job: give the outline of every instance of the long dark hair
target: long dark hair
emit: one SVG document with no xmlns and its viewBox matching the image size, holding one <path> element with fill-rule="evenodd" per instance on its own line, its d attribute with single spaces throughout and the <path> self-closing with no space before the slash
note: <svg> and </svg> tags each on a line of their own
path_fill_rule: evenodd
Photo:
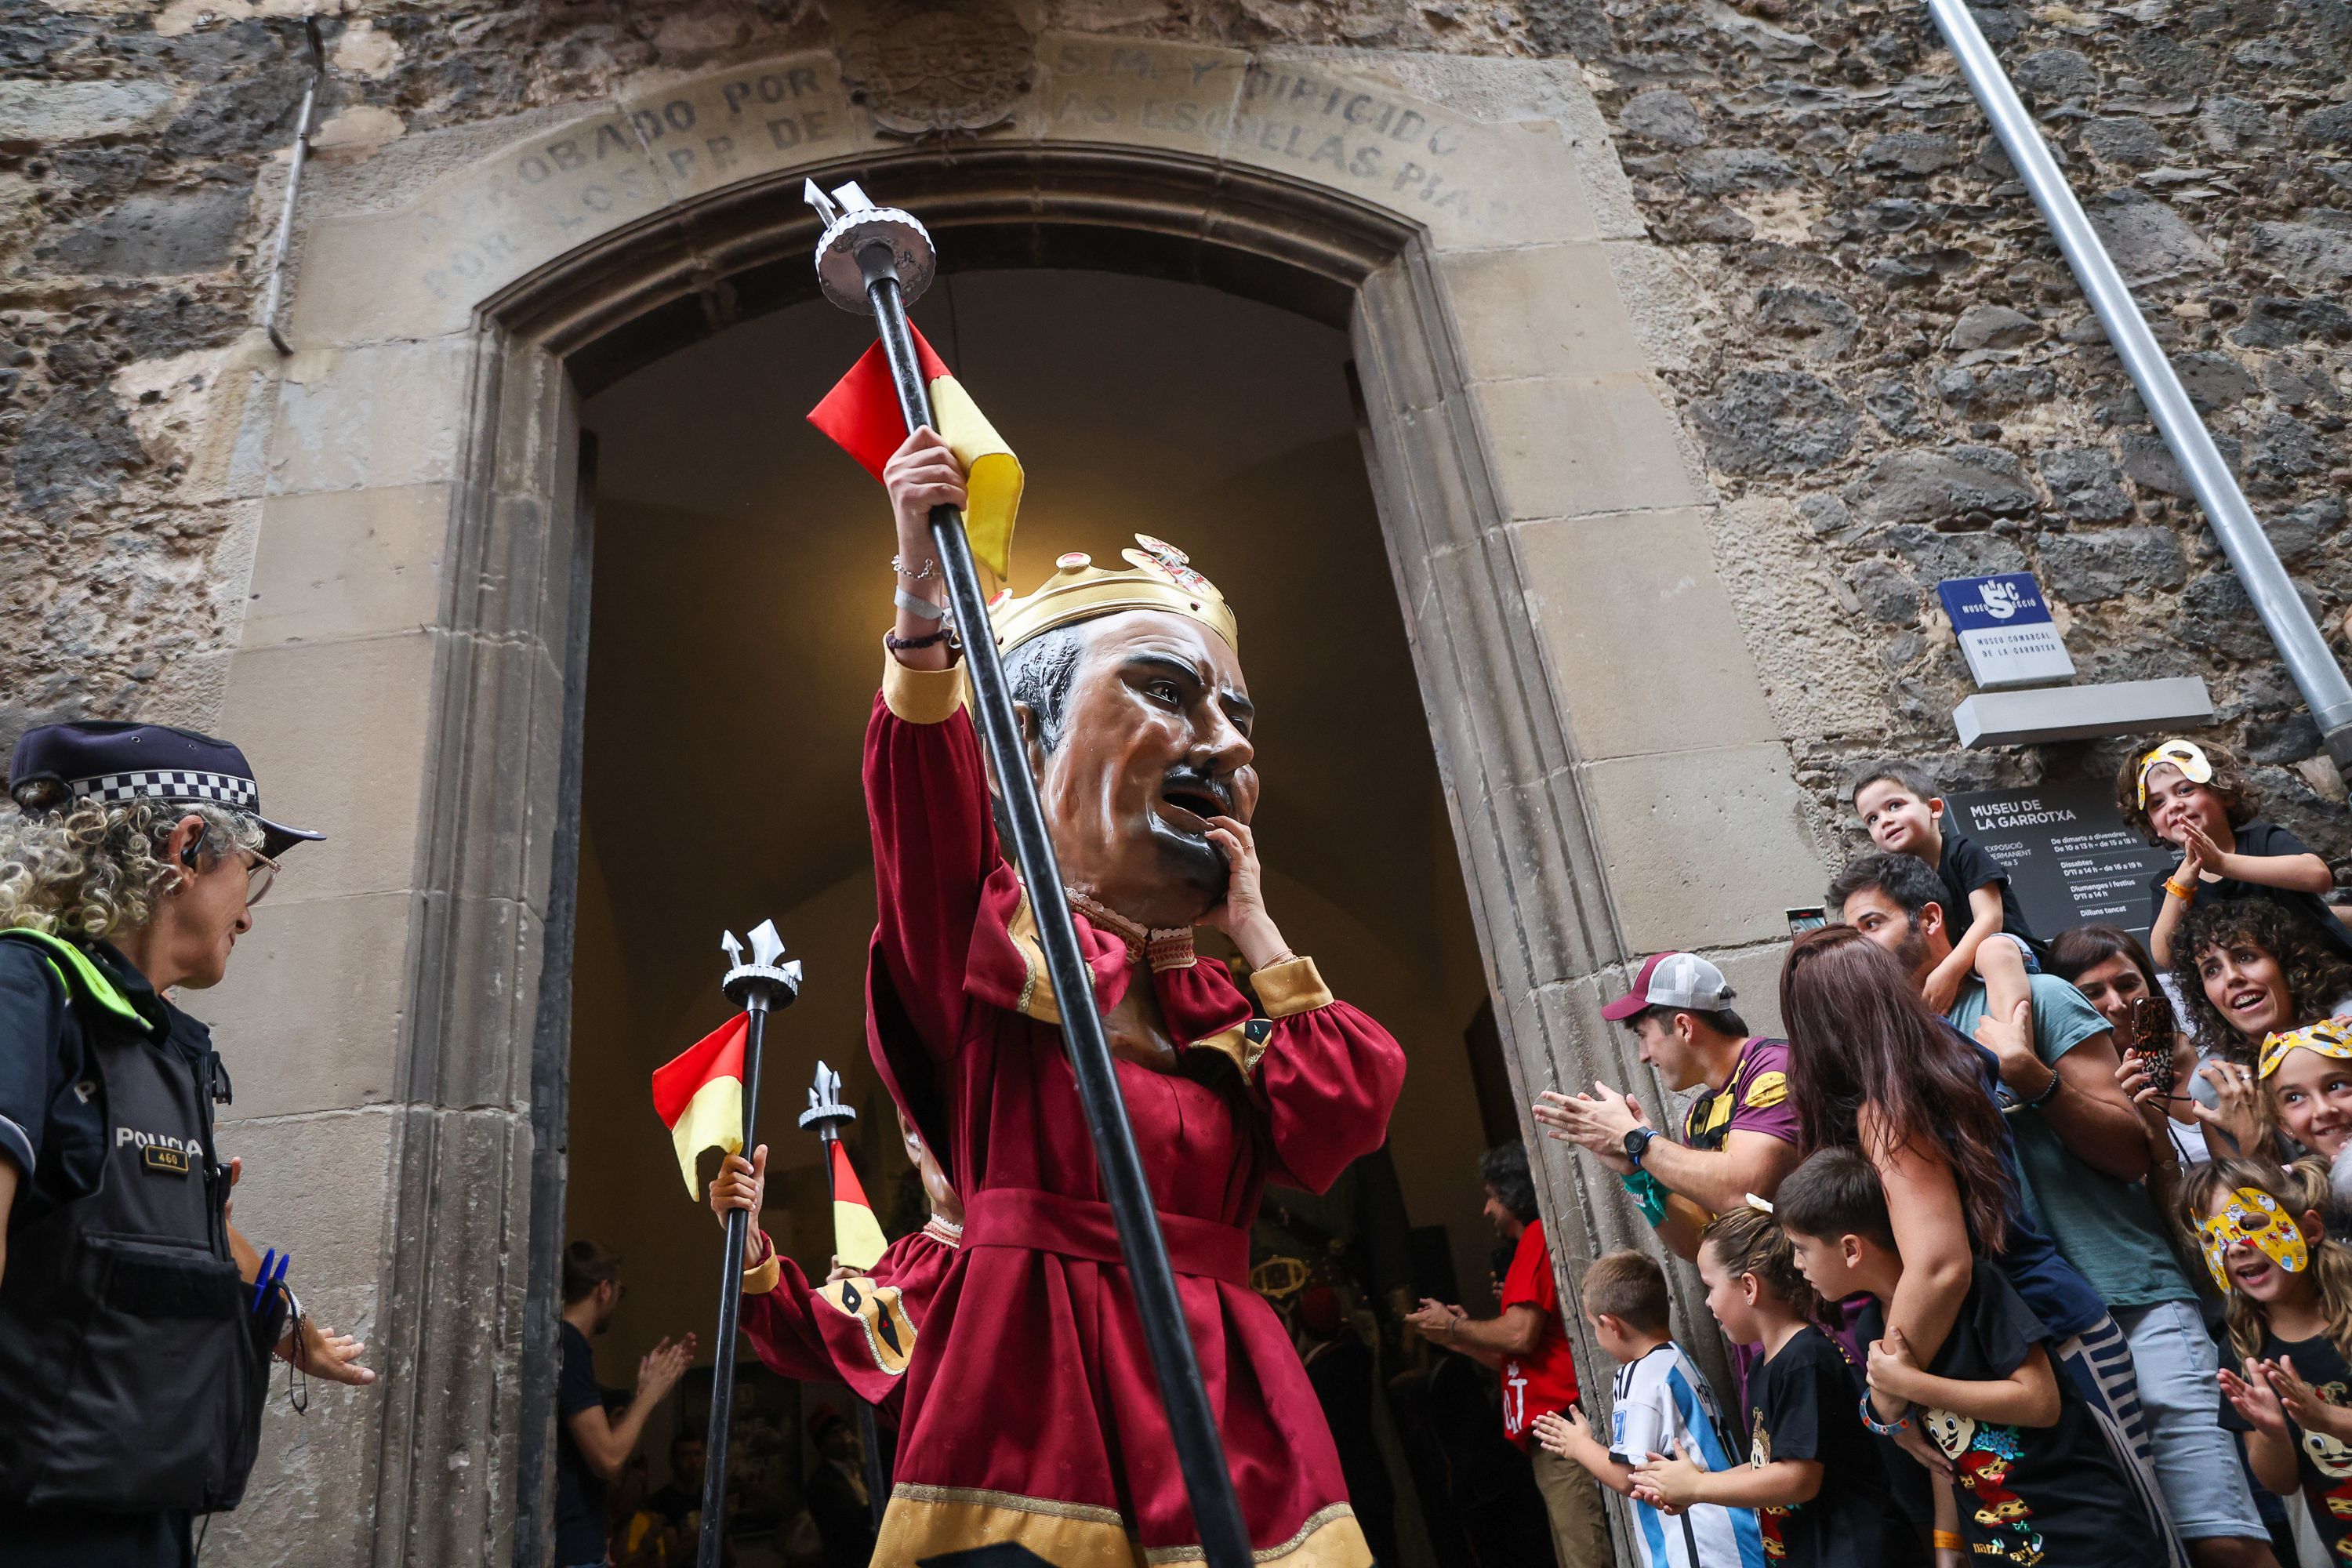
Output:
<svg viewBox="0 0 2352 1568">
<path fill-rule="evenodd" d="M 1976 1247 L 1996 1255 L 2004 1248 L 2011 1180 L 2003 1154 L 2009 1135 L 1970 1051 L 1929 1009 L 1896 959 L 1852 926 L 1834 925 L 1807 932 L 1794 942 L 1781 974 L 1781 1015 L 1790 1036 L 1790 1094 L 1797 1108 L 1805 1152 L 1826 1147 L 1856 1149 L 1878 1166 L 1896 1149 L 1922 1141 L 1941 1149 L 1952 1171 Z M 1881 1147 L 1863 1148 L 1857 1120 L 1866 1105 L 1884 1127 Z"/>
<path fill-rule="evenodd" d="M 2352 992 L 2352 969 L 2302 916 L 2262 897 L 2202 901 L 2185 917 L 2172 940 L 2172 973 L 2187 1004 L 2190 1025 L 2200 1047 L 2247 1066 L 2254 1065 L 2259 1042 L 2241 1035 L 2207 996 L 2200 970 L 2202 955 L 2211 949 L 2252 944 L 2276 960 L 2287 988 L 2291 1016 L 2284 1026 L 2296 1028 L 2329 1016 L 2336 1004 Z"/>
</svg>

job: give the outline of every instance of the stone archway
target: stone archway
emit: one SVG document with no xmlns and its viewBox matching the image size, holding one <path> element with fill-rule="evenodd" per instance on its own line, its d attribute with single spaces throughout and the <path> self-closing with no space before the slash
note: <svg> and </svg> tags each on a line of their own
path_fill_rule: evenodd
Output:
<svg viewBox="0 0 2352 1568">
<path fill-rule="evenodd" d="M 1047 34 L 1003 125 L 978 139 L 911 144 L 879 133 L 831 54 L 800 54 L 670 83 L 453 150 L 398 207 L 319 217 L 306 233 L 292 320 L 298 347 L 276 417 L 255 593 L 286 601 L 233 664 L 226 709 L 278 790 L 337 805 L 356 847 L 224 994 L 240 1036 L 289 1063 L 247 1124 L 297 1181 L 340 1165 L 352 1185 L 312 1255 L 376 1281 L 365 1304 L 386 1373 L 380 1422 L 340 1404 L 303 1451 L 272 1451 L 234 1534 L 306 1529 L 327 1561 L 503 1561 L 544 1458 L 545 1382 L 561 1173 L 569 813 L 574 805 L 584 576 L 576 413 L 580 393 L 699 335 L 813 292 L 801 178 L 855 175 L 924 216 L 956 263 L 1102 266 L 1203 280 L 1348 326 L 1361 382 L 1367 455 L 1518 1098 L 1559 1081 L 1634 1075 L 1597 1013 L 1604 975 L 1631 951 L 1760 942 L 1818 875 L 1781 745 L 1709 557 L 1696 478 L 1614 279 L 1640 262 L 1632 212 L 1582 88 L 1548 65 L 1227 50 Z M 1639 1220 L 1571 1161 L 1546 1158 L 1546 1210 L 1563 1260 L 1632 1240 Z M 1737 908 L 1670 875 L 1675 833 L 1735 835 L 1768 868 Z M 1719 612 L 1671 651 L 1645 650 L 1644 603 L 1698 593 Z M 1697 711 L 1713 739 L 1694 747 L 1675 709 Z"/>
</svg>

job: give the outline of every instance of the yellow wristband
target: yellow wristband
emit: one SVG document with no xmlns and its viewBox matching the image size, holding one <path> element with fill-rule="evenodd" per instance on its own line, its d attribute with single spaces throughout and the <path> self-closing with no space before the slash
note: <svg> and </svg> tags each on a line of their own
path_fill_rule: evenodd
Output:
<svg viewBox="0 0 2352 1568">
<path fill-rule="evenodd" d="M 2165 890 L 2171 895 L 2185 901 L 2194 900 L 2195 889 L 2183 886 L 2168 877 L 2164 883 Z"/>
<path fill-rule="evenodd" d="M 1952 1531 L 1937 1530 L 1933 1531 L 1933 1547 L 1938 1551 L 1965 1551 L 1965 1544 L 1962 1537 Z"/>
</svg>

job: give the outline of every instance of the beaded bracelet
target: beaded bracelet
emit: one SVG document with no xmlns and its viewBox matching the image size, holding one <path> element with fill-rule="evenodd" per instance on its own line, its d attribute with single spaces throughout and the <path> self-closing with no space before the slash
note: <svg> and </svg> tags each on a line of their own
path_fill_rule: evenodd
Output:
<svg viewBox="0 0 2352 1568">
<path fill-rule="evenodd" d="M 887 632 L 884 640 L 886 648 L 893 652 L 916 650 L 935 646 L 949 639 L 951 634 L 950 629 L 944 626 L 925 635 L 909 638 L 902 638 Z"/>
<path fill-rule="evenodd" d="M 1891 1423 L 1881 1423 L 1875 1418 L 1872 1397 L 1866 1391 L 1860 1399 L 1860 1417 L 1864 1426 L 1876 1435 L 1883 1436 L 1891 1436 L 1909 1426 L 1913 1406 L 1906 1405 L 1903 1413 Z"/>
</svg>

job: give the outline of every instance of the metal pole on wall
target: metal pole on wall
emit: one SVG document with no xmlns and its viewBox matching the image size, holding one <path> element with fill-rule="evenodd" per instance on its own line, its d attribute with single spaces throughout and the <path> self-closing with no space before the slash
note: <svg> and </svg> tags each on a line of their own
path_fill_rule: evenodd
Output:
<svg viewBox="0 0 2352 1568">
<path fill-rule="evenodd" d="M 2352 683 L 2336 662 L 2166 356 L 1964 0 L 1927 0 L 1932 16 L 2121 359 L 2315 719 L 2337 769 L 2352 780 Z"/>
<path fill-rule="evenodd" d="M 1068 905 L 1058 896 L 1032 896 L 1051 985 L 1062 1003 L 1063 1032 L 1171 1432 L 1206 1562 L 1213 1568 L 1250 1568 L 1253 1553 L 1202 1381 Z M 908 430 L 933 424 L 929 395 L 909 333 L 906 308 L 934 276 L 935 256 L 928 233 L 909 213 L 875 206 L 853 183 L 833 193 L 839 207 L 810 181 L 803 194 L 828 226 L 818 245 L 818 274 L 826 296 L 846 310 L 874 314 Z M 959 509 L 940 505 L 929 517 L 972 689 L 971 711 L 1005 809 L 1009 839 L 1022 879 L 1033 892 L 1064 885 L 1014 716 L 1003 664 L 991 634 L 987 604 Z"/>
</svg>

